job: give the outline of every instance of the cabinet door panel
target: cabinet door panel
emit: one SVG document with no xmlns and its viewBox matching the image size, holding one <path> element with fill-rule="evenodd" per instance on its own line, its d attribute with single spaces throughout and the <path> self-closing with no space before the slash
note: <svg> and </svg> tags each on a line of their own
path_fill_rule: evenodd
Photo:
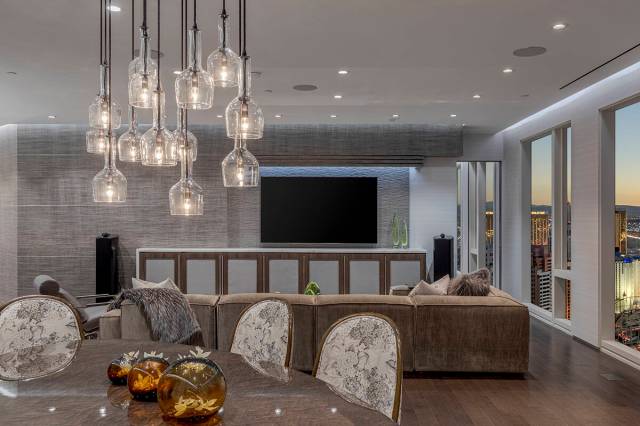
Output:
<svg viewBox="0 0 640 426">
<path fill-rule="evenodd" d="M 390 286 L 401 285 L 406 285 L 415 286 L 421 279 L 421 265 L 420 261 L 410 261 L 392 260 L 389 262 L 390 274 Z"/>
<path fill-rule="evenodd" d="M 227 264 L 227 294 L 244 293 L 253 293 L 258 292 L 258 284 L 259 261 L 256 259 L 228 259 Z"/>
<path fill-rule="evenodd" d="M 269 286 L 268 291 L 273 293 L 277 292 L 282 293 L 290 293 L 294 294 L 299 293 L 299 278 L 300 270 L 299 261 L 296 259 L 270 259 L 268 262 L 268 272 Z"/>
<path fill-rule="evenodd" d="M 217 269 L 217 261 L 214 259 L 189 259 L 185 259 L 186 269 L 186 293 L 203 294 L 216 294 L 216 287 L 217 281 L 216 277 Z"/>
<path fill-rule="evenodd" d="M 309 260 L 308 269 L 309 281 L 313 281 L 317 282 L 320 288 L 321 294 L 340 294 L 340 261 L 336 260 Z"/>
<path fill-rule="evenodd" d="M 375 260 L 350 260 L 348 269 L 349 277 L 349 294 L 379 294 L 381 285 L 381 276 L 380 272 L 381 266 L 381 261 Z"/>
</svg>

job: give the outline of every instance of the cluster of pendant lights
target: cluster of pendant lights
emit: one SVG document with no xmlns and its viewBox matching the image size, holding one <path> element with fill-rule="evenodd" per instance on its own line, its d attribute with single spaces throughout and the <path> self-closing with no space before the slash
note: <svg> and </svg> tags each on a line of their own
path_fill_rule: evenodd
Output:
<svg viewBox="0 0 640 426">
<path fill-rule="evenodd" d="M 193 179 L 193 163 L 197 157 L 197 139 L 188 129 L 188 111 L 211 109 L 214 98 L 214 87 L 226 88 L 238 86 L 238 94 L 226 108 L 226 134 L 234 140 L 234 148 L 221 163 L 224 187 L 254 187 L 258 185 L 259 167 L 257 160 L 247 149 L 247 140 L 263 138 L 264 118 L 261 108 L 251 98 L 250 59 L 246 51 L 246 0 L 239 0 L 239 42 L 241 57 L 229 47 L 228 15 L 226 9 L 226 0 L 222 0 L 219 28 L 219 46 L 208 58 L 206 71 L 201 60 L 201 33 L 197 24 L 197 2 L 193 0 L 193 23 L 187 38 L 188 0 L 181 0 L 181 50 L 180 54 L 182 70 L 174 81 L 177 107 L 177 124 L 175 132 L 165 127 L 165 93 L 161 84 L 159 54 L 156 63 L 151 57 L 150 39 L 147 24 L 147 0 L 143 0 L 143 18 L 140 30 L 140 49 L 137 58 L 134 52 L 134 0 L 132 0 L 132 59 L 128 67 L 129 128 L 116 141 L 114 131 L 121 126 L 121 108 L 111 95 L 111 0 L 100 0 L 100 68 L 99 93 L 89 108 L 89 129 L 86 134 L 87 152 L 104 155 L 106 165 L 93 179 L 93 197 L 95 202 L 113 203 L 127 201 L 127 179 L 116 167 L 116 152 L 121 162 L 139 162 L 145 166 L 174 166 L 180 163 L 180 179 L 169 191 L 170 211 L 172 215 L 203 215 L 203 190 Z M 153 110 L 153 126 L 143 134 L 139 133 L 136 115 L 137 108 Z M 160 0 L 157 0 L 157 51 L 160 52 Z"/>
</svg>

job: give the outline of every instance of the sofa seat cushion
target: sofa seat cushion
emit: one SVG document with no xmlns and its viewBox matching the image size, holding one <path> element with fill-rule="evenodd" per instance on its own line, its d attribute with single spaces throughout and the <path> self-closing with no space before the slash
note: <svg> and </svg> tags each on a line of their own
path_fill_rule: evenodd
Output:
<svg viewBox="0 0 640 426">
<path fill-rule="evenodd" d="M 509 297 L 490 296 L 413 296 L 416 309 L 415 356 L 415 370 L 420 371 L 500 372 L 519 373 L 526 372 L 528 368 L 529 318 L 528 308 Z"/>
<path fill-rule="evenodd" d="M 249 306 L 257 302 L 267 299 L 278 299 L 286 301 L 291 305 L 293 313 L 293 341 L 292 368 L 304 371 L 312 371 L 315 358 L 315 304 L 316 296 L 295 294 L 267 293 L 244 293 L 221 296 L 217 306 L 217 328 L 218 350 L 229 351 L 231 347 L 234 332 L 241 313 Z"/>
<path fill-rule="evenodd" d="M 375 295 L 318 295 L 316 302 L 316 346 L 318 351 L 324 335 L 331 325 L 342 318 L 355 313 L 373 312 L 387 316 L 394 322 L 400 332 L 403 366 L 403 371 L 412 371 L 414 364 L 414 334 L 415 320 L 414 304 L 411 297 L 405 296 Z"/>
<path fill-rule="evenodd" d="M 103 312 L 99 319 L 99 339 L 103 340 L 116 339 L 121 339 L 121 309 L 112 309 L 114 310 Z"/>
</svg>

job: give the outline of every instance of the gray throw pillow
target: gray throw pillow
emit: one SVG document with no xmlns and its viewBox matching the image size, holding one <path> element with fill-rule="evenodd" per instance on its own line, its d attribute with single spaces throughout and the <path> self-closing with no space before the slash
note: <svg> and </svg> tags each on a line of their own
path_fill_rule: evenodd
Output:
<svg viewBox="0 0 640 426">
<path fill-rule="evenodd" d="M 448 274 L 447 276 L 443 277 L 437 281 L 433 284 L 429 284 L 424 281 L 420 281 L 412 290 L 409 294 L 409 296 L 424 295 L 446 295 L 446 291 L 449 280 Z"/>
<path fill-rule="evenodd" d="M 465 296 L 486 296 L 490 293 L 491 287 L 491 273 L 487 268 L 482 268 L 470 274 L 462 274 L 454 278 L 449 284 L 447 293 L 450 295 Z"/>
</svg>

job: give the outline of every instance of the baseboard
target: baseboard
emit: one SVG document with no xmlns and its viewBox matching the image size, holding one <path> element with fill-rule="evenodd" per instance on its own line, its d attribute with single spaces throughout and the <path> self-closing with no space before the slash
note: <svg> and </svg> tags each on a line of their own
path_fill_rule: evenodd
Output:
<svg viewBox="0 0 640 426">
<path fill-rule="evenodd" d="M 632 367 L 637 370 L 640 370 L 640 352 L 634 350 L 626 347 L 614 341 L 602 341 L 601 343 L 602 347 L 600 348 L 601 352 L 627 365 Z"/>
<path fill-rule="evenodd" d="M 566 334 L 573 337 L 572 332 L 566 328 L 554 322 L 548 317 L 540 315 L 530 308 L 529 311 L 530 316 Z"/>
</svg>

